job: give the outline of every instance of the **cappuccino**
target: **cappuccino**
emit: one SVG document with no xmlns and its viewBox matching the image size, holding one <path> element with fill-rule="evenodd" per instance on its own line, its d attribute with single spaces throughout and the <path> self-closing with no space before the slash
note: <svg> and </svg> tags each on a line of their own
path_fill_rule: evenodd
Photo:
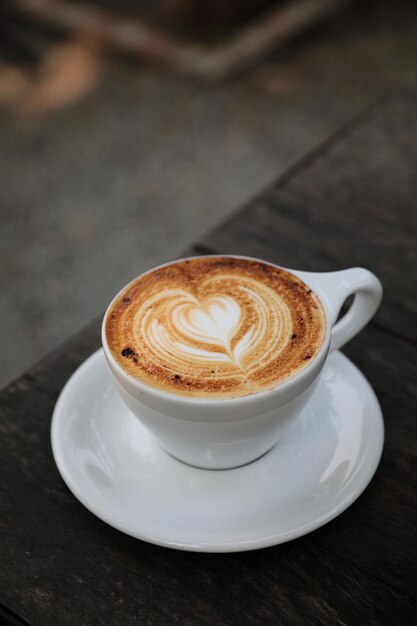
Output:
<svg viewBox="0 0 417 626">
<path fill-rule="evenodd" d="M 126 287 L 113 304 L 107 316 L 106 336 L 112 354 L 126 372 L 146 384 L 163 391 L 186 397 L 221 399 L 244 396 L 269 389 L 303 369 L 315 357 L 323 343 L 326 332 L 326 317 L 320 301 L 313 291 L 296 276 L 282 269 L 256 260 L 223 256 L 193 258 L 165 265 L 141 276 Z"/>
</svg>

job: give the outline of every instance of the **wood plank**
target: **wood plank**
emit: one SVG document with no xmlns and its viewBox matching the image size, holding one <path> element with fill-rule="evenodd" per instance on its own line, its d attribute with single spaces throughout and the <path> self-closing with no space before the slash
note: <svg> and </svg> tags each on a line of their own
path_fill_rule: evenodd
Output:
<svg viewBox="0 0 417 626">
<path fill-rule="evenodd" d="M 383 304 L 376 318 L 378 323 L 416 342 L 417 330 L 414 322 L 417 312 L 417 225 L 415 201 L 417 194 L 417 144 L 413 139 L 417 134 L 417 101 L 410 97 L 405 99 L 390 98 L 381 109 L 375 108 L 357 124 L 349 127 L 290 173 L 197 243 L 200 251 L 253 255 L 289 267 L 314 271 L 329 271 L 360 264 L 374 271 L 383 282 L 385 293 Z"/>
<path fill-rule="evenodd" d="M 283 176 L 278 185 L 301 200 L 317 204 L 323 203 L 359 216 L 363 211 L 369 216 L 371 224 L 374 217 L 387 224 L 417 233 L 415 198 L 417 186 L 416 176 L 417 160 L 417 91 L 405 90 L 376 103 L 355 120 L 349 124 Z"/>
<path fill-rule="evenodd" d="M 349 353 L 369 377 L 380 399 L 385 415 L 387 440 L 382 463 L 373 482 L 356 504 L 335 521 L 312 534 L 289 544 L 251 554 L 231 555 L 191 555 L 159 548 L 128 538 L 102 523 L 80 505 L 62 483 L 52 458 L 49 439 L 50 418 L 56 398 L 71 369 L 99 344 L 97 322 L 53 354 L 1 394 L 0 426 L 3 435 L 0 441 L 1 501 L 7 503 L 2 516 L 2 529 L 8 541 L 3 554 L 0 581 L 1 598 L 27 619 L 36 623 L 53 624 L 57 611 L 63 624 L 121 623 L 130 624 L 138 620 L 158 624 L 170 623 L 193 624 L 273 623 L 277 616 L 288 623 L 352 624 L 356 623 L 379 624 L 406 623 L 417 610 L 415 536 L 417 518 L 415 506 L 416 482 L 410 470 L 416 463 L 414 444 L 417 432 L 414 410 L 417 392 L 415 388 L 415 347 L 371 327 L 348 347 Z"/>
</svg>

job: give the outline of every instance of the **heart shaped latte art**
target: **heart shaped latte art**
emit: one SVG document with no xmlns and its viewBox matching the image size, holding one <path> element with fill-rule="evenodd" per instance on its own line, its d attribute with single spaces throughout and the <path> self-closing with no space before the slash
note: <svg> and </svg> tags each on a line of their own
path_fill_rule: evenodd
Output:
<svg viewBox="0 0 417 626">
<path fill-rule="evenodd" d="M 191 261 L 191 266 L 197 263 L 194 271 L 181 262 L 146 275 L 122 298 L 110 319 L 107 330 L 110 343 L 118 344 L 114 352 L 131 373 L 149 383 L 181 394 L 222 396 L 237 393 L 249 393 L 267 387 L 294 370 L 294 363 L 298 368 L 314 355 L 318 344 L 307 323 L 317 309 L 318 303 L 302 282 L 282 270 L 254 262 L 248 269 L 243 262 L 222 264 L 206 261 L 203 271 L 198 259 Z M 323 330 L 317 324 L 311 328 Z"/>
<path fill-rule="evenodd" d="M 134 319 L 134 334 L 137 345 L 145 344 L 152 356 L 153 361 L 176 372 L 192 373 L 198 377 L 208 370 L 219 379 L 232 376 L 246 376 L 269 361 L 272 355 L 276 357 L 288 340 L 292 332 L 291 315 L 289 308 L 277 294 L 264 285 L 256 283 L 256 292 L 251 281 L 244 279 L 235 288 L 234 297 L 229 294 L 220 292 L 200 300 L 188 291 L 172 289 L 156 294 L 139 308 Z M 212 291 L 214 286 L 209 278 L 205 284 L 206 289 Z M 215 279 L 215 289 L 221 289 L 221 280 Z"/>
</svg>

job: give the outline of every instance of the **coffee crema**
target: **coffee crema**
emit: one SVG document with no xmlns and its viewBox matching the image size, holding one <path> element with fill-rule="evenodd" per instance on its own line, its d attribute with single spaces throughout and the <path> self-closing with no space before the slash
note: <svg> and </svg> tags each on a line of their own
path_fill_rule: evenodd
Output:
<svg viewBox="0 0 417 626">
<path fill-rule="evenodd" d="M 293 274 L 277 267 L 254 260 L 223 256 L 191 258 L 158 268 L 139 277 L 125 289 L 113 304 L 107 316 L 106 334 L 111 353 L 127 373 L 155 388 L 182 396 L 220 399 L 247 395 L 271 388 L 304 368 L 318 352 L 324 340 L 326 329 L 326 317 L 319 299 L 312 290 Z"/>
</svg>

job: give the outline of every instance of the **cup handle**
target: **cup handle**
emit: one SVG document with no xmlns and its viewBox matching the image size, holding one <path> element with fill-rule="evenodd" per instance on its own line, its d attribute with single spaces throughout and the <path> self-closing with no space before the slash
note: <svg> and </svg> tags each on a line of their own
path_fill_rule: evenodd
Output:
<svg viewBox="0 0 417 626">
<path fill-rule="evenodd" d="M 378 308 L 382 298 L 382 286 L 379 280 L 373 273 L 366 269 L 358 267 L 340 271 L 325 273 L 316 273 L 290 270 L 308 285 L 320 298 L 326 309 L 331 326 L 331 334 L 330 353 L 340 348 L 357 334 L 368 322 L 373 316 Z M 336 322 L 342 306 L 346 299 L 353 294 L 354 299 L 350 308 L 340 320 Z"/>
</svg>

